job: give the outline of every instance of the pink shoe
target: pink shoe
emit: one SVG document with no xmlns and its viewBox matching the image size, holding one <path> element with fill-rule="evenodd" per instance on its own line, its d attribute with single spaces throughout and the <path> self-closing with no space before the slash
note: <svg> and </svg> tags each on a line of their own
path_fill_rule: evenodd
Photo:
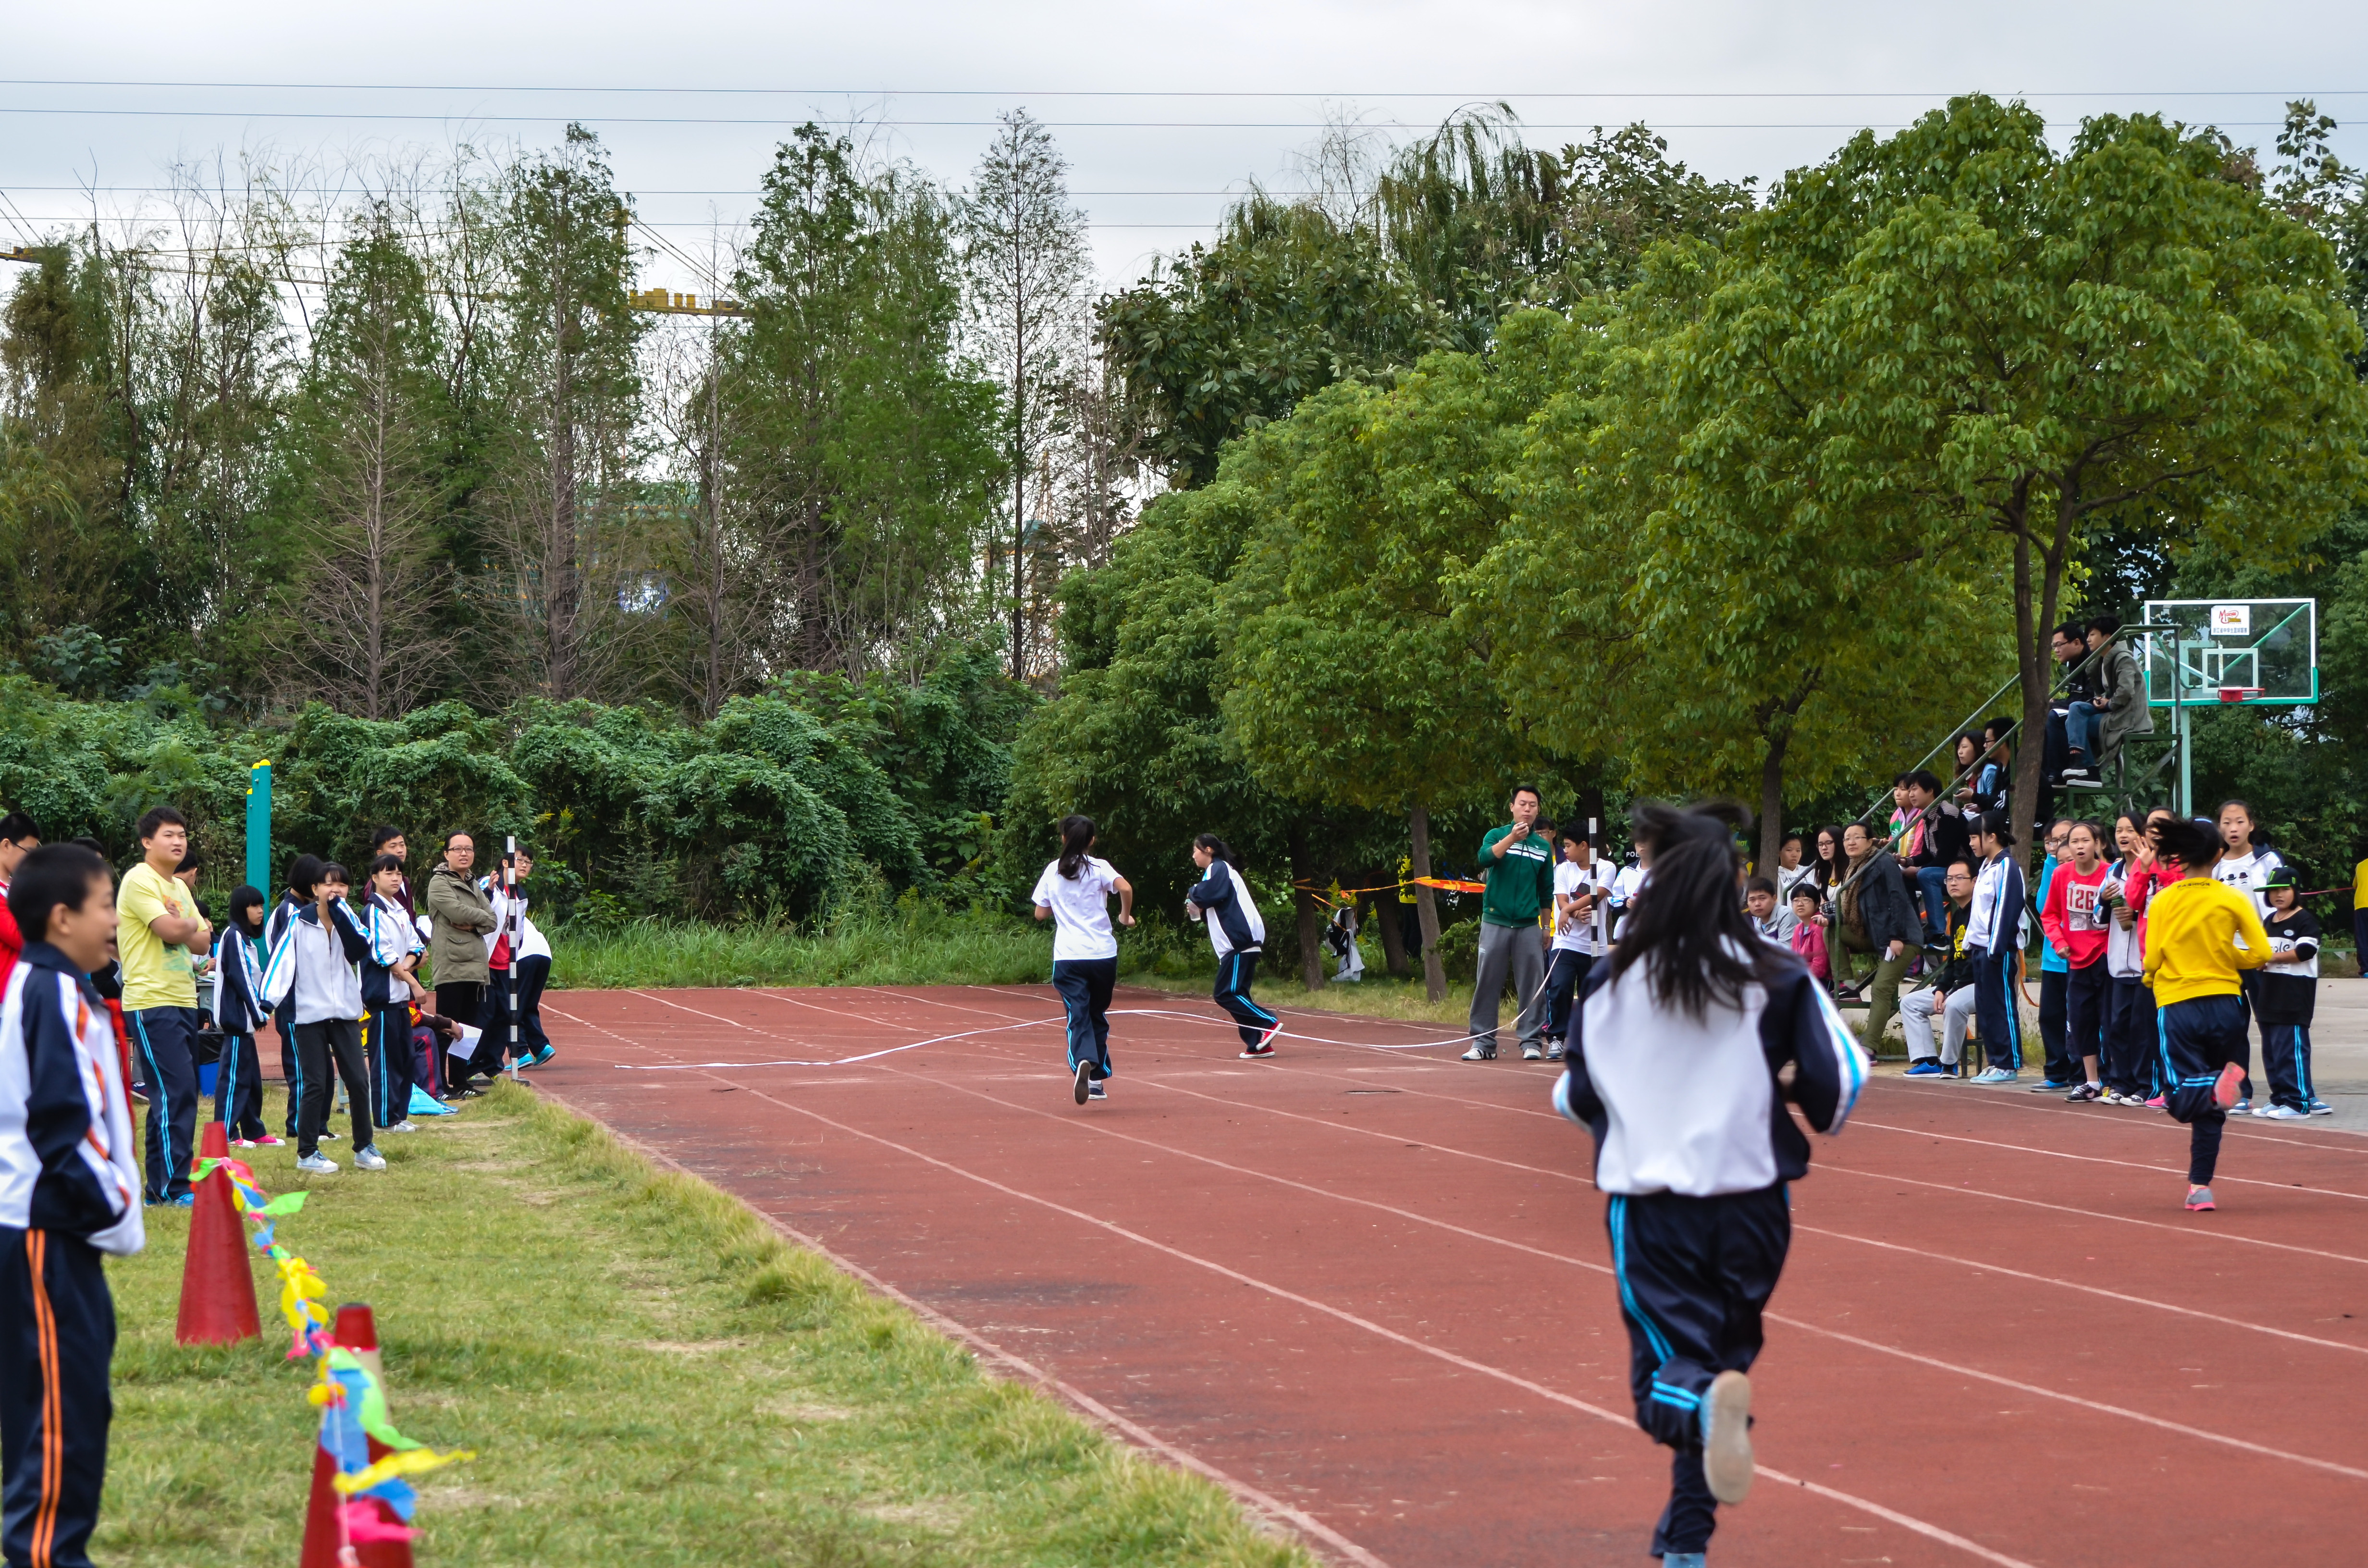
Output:
<svg viewBox="0 0 2368 1568">
<path fill-rule="evenodd" d="M 232 1147 L 244 1149 L 256 1147 L 255 1140 L 242 1139 L 234 1139 L 230 1141 Z"/>
<path fill-rule="evenodd" d="M 2144 1102 L 2146 1108 L 2161 1109 L 2166 1108 L 2166 1100 L 2164 1096 L 2158 1095 L 2147 1099 Z"/>
<path fill-rule="evenodd" d="M 267 1134 L 261 1138 L 254 1141 L 254 1146 L 285 1146 L 287 1141 L 278 1136 Z"/>
<path fill-rule="evenodd" d="M 2214 1085 L 2212 1096 L 2214 1105 L 2224 1111 L 2237 1102 L 2246 1069 L 2240 1063 L 2231 1062 L 2224 1067 Z"/>
</svg>

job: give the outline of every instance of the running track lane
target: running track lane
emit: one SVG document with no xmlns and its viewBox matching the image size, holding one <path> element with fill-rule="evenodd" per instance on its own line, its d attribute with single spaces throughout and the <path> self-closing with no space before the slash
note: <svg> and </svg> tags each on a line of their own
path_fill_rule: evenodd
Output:
<svg viewBox="0 0 2368 1568">
<path fill-rule="evenodd" d="M 1665 1487 L 1666 1458 L 1629 1425 L 1625 1358 L 1584 1134 L 1543 1110 L 1547 1069 L 1293 1040 L 1274 1062 L 1241 1062 L 1211 1008 L 1156 994 L 1123 993 L 1115 1022 L 1113 1100 L 1081 1110 L 1069 1103 L 1047 988 L 560 994 L 563 1051 L 538 1085 L 723 1187 L 1127 1433 L 1219 1476 L 1339 1559 L 1393 1564 L 1638 1562 Z M 2199 1224 L 2175 1208 L 2185 1135 L 2151 1119 L 1878 1081 L 1848 1137 L 1817 1144 L 1818 1171 L 1795 1190 L 1796 1242 L 1758 1377 L 1760 1454 L 1772 1475 L 1720 1525 L 1722 1562 L 2084 1563 L 2354 1562 L 2351 1521 L 2368 1494 L 2368 1229 L 2360 1145 L 2306 1134 L 2230 1138 L 2224 1211 Z M 840 1067 L 618 1071 L 618 1065 L 837 1059 L 974 1029 L 993 1030 Z M 1378 1045 L 1429 1038 L 1410 1026 L 1293 1012 L 1292 1030 Z M 2164 1506 L 2174 1496 L 2224 1499 L 2194 1512 Z"/>
</svg>

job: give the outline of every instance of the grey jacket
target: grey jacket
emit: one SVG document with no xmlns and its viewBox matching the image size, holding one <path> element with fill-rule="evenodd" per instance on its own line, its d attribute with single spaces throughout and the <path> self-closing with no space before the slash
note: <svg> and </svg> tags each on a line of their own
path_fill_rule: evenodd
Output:
<svg viewBox="0 0 2368 1568">
<path fill-rule="evenodd" d="M 471 881 L 439 862 L 428 880 L 426 892 L 426 908 L 434 927 L 430 953 L 435 983 L 486 983 L 489 980 L 488 954 L 483 937 L 495 929 L 497 922 L 487 900 Z"/>
<path fill-rule="evenodd" d="M 2128 735 L 2151 733 L 2155 726 L 2142 676 L 2133 653 L 2126 645 L 2117 640 L 2110 644 L 2097 663 L 2094 679 L 2100 713 L 2098 743 L 2099 761 L 2113 755 Z"/>
</svg>

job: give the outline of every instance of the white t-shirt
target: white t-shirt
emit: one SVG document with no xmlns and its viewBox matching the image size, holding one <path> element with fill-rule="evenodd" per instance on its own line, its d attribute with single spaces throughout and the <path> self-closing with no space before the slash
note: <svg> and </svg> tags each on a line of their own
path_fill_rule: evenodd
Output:
<svg viewBox="0 0 2368 1568">
<path fill-rule="evenodd" d="M 2284 865 L 2282 856 L 2273 848 L 2262 847 L 2238 857 L 2224 855 L 2214 867 L 2214 873 L 2216 880 L 2247 894 L 2255 905 L 2257 915 L 2267 919 L 2268 906 L 2261 888 L 2270 871 Z"/>
<path fill-rule="evenodd" d="M 1552 945 L 1554 949 L 1600 956 L 1605 951 L 1604 930 L 1608 915 L 1603 903 L 1599 902 L 1590 916 L 1570 919 L 1556 914 Z M 1612 877 L 1600 859 L 1594 859 L 1585 868 L 1567 860 L 1558 862 L 1554 872 L 1554 892 L 1559 897 L 1574 896 L 1583 890 L 1608 890 Z"/>
<path fill-rule="evenodd" d="M 1055 960 L 1114 959 L 1119 952 L 1109 908 L 1109 898 L 1120 878 L 1110 863 L 1088 855 L 1075 880 L 1062 877 L 1057 860 L 1048 863 L 1030 896 L 1036 906 L 1052 908 L 1056 926 L 1053 956 Z"/>
</svg>

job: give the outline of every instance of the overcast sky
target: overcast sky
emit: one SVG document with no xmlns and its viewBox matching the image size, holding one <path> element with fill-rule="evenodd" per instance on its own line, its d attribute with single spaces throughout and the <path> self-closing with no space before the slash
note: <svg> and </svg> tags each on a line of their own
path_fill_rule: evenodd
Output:
<svg viewBox="0 0 2368 1568">
<path fill-rule="evenodd" d="M 1979 7 L 1858 4 L 1553 5 L 1412 0 L 1198 0 L 1193 5 L 578 3 L 418 0 L 398 6 L 120 0 L 101 9 L 12 0 L 6 13 L 0 194 L 40 232 L 88 210 L 87 183 L 112 207 L 131 203 L 175 159 L 262 147 L 324 155 L 459 141 L 549 142 L 571 117 L 598 131 L 643 216 L 688 246 L 745 215 L 774 144 L 801 119 L 863 118 L 890 146 L 950 182 L 966 177 L 999 110 L 1023 106 L 1055 129 L 1107 282 L 1132 280 L 1152 255 L 1201 238 L 1247 178 L 1283 188 L 1330 106 L 1411 134 L 1466 102 L 1507 98 L 1544 146 L 1640 118 L 1664 131 L 1675 155 L 1713 176 L 1769 178 L 1822 158 L 1860 126 L 1896 127 L 1960 90 L 2025 96 L 2060 129 L 2100 110 L 2157 110 L 2268 148 L 2287 97 L 2311 95 L 2338 119 L 2368 121 L 2368 5 L 2303 5 L 2259 26 L 2224 4 L 2006 3 Z M 706 291 L 681 264 L 660 257 L 643 281 Z M 2368 134 L 2347 126 L 2337 143 L 2351 162 L 2368 162 Z M 0 204 L 0 241 L 24 237 Z"/>
</svg>

